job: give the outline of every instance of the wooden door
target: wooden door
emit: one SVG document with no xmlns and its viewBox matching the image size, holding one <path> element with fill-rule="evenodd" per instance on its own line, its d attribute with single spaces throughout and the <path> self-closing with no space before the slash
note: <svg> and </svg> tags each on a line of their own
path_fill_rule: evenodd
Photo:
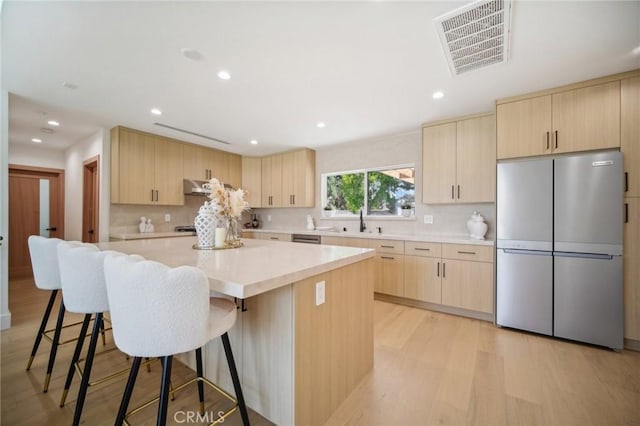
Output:
<svg viewBox="0 0 640 426">
<path fill-rule="evenodd" d="M 273 207 L 272 176 L 272 156 L 268 156 L 261 159 L 261 192 L 262 192 L 261 196 L 262 198 L 261 203 L 262 207 Z"/>
<path fill-rule="evenodd" d="M 465 203 L 482 202 L 495 202 L 495 194 L 496 147 L 495 136 L 495 115 L 468 119 L 457 122 L 457 138 L 456 155 L 457 159 L 456 170 L 456 201 Z"/>
<path fill-rule="evenodd" d="M 405 256 L 404 297 L 417 300 L 440 304 L 442 303 L 440 269 L 440 258 L 435 258 L 412 256 Z"/>
<path fill-rule="evenodd" d="M 242 182 L 241 186 L 246 192 L 246 199 L 252 208 L 262 207 L 262 178 L 261 174 L 262 170 L 262 160 L 258 157 L 242 157 Z"/>
<path fill-rule="evenodd" d="M 27 240 L 30 235 L 41 235 L 59 238 L 64 238 L 64 170 L 9 165 L 9 230 L 8 234 L 9 246 L 9 277 L 14 278 L 28 276 L 32 274 L 30 259 Z M 49 188 L 48 216 L 48 229 L 41 233 L 40 214 L 40 194 L 41 180 L 46 180 Z"/>
<path fill-rule="evenodd" d="M 552 152 L 551 117 L 551 95 L 546 95 L 497 105 L 496 111 L 497 115 L 497 158 L 501 159 L 523 157 L 548 154 Z"/>
<path fill-rule="evenodd" d="M 183 176 L 185 179 L 204 180 L 209 180 L 209 170 L 212 166 L 209 158 L 205 149 L 192 145 L 185 144 L 183 147 Z"/>
<path fill-rule="evenodd" d="M 624 156 L 624 165 L 626 185 L 625 197 L 640 197 L 640 77 L 621 80 L 621 150 Z"/>
<path fill-rule="evenodd" d="M 423 203 L 427 204 L 448 203 L 455 203 L 456 157 L 456 122 L 433 126 L 423 128 Z"/>
<path fill-rule="evenodd" d="M 205 150 L 207 151 L 206 155 L 210 164 L 209 169 L 211 170 L 210 174 L 210 178 L 217 178 L 220 182 L 224 183 L 228 183 L 229 177 L 229 171 L 228 156 L 224 152 L 212 150 Z"/>
<path fill-rule="evenodd" d="M 228 170 L 228 182 L 232 187 L 237 188 L 242 188 L 242 171 L 243 167 L 242 162 L 242 156 L 235 154 L 226 154 L 227 158 Z"/>
<path fill-rule="evenodd" d="M 640 341 L 640 264 L 638 261 L 640 258 L 640 198 L 625 198 L 626 220 L 624 226 L 624 248 L 623 252 L 624 286 L 625 327 L 624 338 Z"/>
<path fill-rule="evenodd" d="M 183 174 L 183 145 L 164 138 L 157 137 L 153 140 L 155 147 L 154 180 L 155 200 L 154 204 L 167 205 L 184 205 Z"/>
<path fill-rule="evenodd" d="M 271 191 L 273 195 L 272 200 L 272 207 L 283 207 L 282 199 L 283 201 L 282 184 L 283 180 L 282 179 L 282 154 L 271 155 Z"/>
<path fill-rule="evenodd" d="M 448 259 L 443 259 L 442 282 L 442 304 L 480 312 L 493 313 L 493 263 L 465 261 Z"/>
<path fill-rule="evenodd" d="M 295 180 L 300 177 L 294 175 L 295 169 L 294 164 L 296 160 L 293 152 L 287 152 L 280 155 L 281 159 L 281 180 L 282 184 L 281 197 L 281 203 L 283 207 L 293 207 L 295 204 L 294 200 L 295 190 Z"/>
<path fill-rule="evenodd" d="M 553 149 L 555 153 L 573 152 L 609 148 L 615 148 L 620 146 L 620 81 L 613 82 L 552 94 L 552 126 L 554 133 Z"/>
<path fill-rule="evenodd" d="M 82 236 L 82 241 L 92 243 L 98 242 L 99 234 L 99 224 L 98 220 L 99 214 L 99 156 L 83 162 L 83 210 L 82 215 L 83 219 Z"/>
<path fill-rule="evenodd" d="M 148 135 L 124 129 L 120 129 L 119 152 L 119 202 L 125 204 L 155 204 L 155 147 L 153 138 Z"/>
<path fill-rule="evenodd" d="M 296 207 L 314 207 L 315 203 L 315 152 L 308 149 L 293 152 L 293 202 Z"/>
</svg>

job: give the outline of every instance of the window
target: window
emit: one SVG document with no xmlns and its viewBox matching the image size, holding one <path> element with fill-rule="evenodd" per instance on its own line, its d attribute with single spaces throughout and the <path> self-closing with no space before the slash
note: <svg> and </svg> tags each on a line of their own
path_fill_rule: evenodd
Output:
<svg viewBox="0 0 640 426">
<path fill-rule="evenodd" d="M 323 205 L 326 215 L 344 217 L 359 215 L 361 209 L 366 216 L 402 216 L 409 217 L 414 215 L 415 201 L 415 166 L 400 166 L 399 167 L 349 171 L 323 175 Z"/>
</svg>

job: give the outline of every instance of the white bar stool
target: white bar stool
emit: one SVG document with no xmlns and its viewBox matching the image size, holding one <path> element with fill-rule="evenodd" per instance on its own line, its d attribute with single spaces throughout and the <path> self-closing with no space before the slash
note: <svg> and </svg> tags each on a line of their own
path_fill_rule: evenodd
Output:
<svg viewBox="0 0 640 426">
<path fill-rule="evenodd" d="M 239 408 L 243 424 L 249 426 L 249 420 L 227 332 L 234 325 L 236 318 L 236 305 L 229 300 L 218 298 L 209 298 L 209 288 L 208 279 L 202 271 L 194 267 L 186 266 L 171 268 L 157 262 L 140 260 L 130 256 L 106 256 L 104 269 L 114 338 L 115 343 L 121 351 L 135 358 L 115 423 L 120 426 L 126 421 L 127 413 L 128 406 L 142 357 L 162 357 L 163 371 L 157 418 L 157 425 L 166 425 L 171 368 L 173 355 L 196 350 L 197 377 L 174 389 L 177 390 L 197 380 L 200 405 L 200 413 L 204 414 L 204 397 L 203 382 L 213 387 L 234 402 L 234 406 L 217 420 L 221 423 L 229 415 Z M 236 395 L 235 399 L 203 377 L 202 356 L 201 347 L 219 335 L 222 340 Z"/>
<path fill-rule="evenodd" d="M 81 324 L 80 322 L 64 325 L 65 306 L 63 300 L 60 301 L 57 321 L 54 329 L 45 330 L 58 292 L 62 287 L 58 264 L 57 247 L 63 240 L 56 238 L 49 238 L 33 235 L 28 238 L 28 243 L 35 284 L 38 289 L 51 291 L 51 295 L 44 313 L 31 353 L 26 369 L 29 371 L 43 337 L 52 343 L 46 373 L 43 392 L 47 392 L 57 353 L 58 346 L 76 340 L 72 339 L 61 342 L 60 335 L 63 328 Z M 48 335 L 53 331 L 53 339 Z"/>
</svg>

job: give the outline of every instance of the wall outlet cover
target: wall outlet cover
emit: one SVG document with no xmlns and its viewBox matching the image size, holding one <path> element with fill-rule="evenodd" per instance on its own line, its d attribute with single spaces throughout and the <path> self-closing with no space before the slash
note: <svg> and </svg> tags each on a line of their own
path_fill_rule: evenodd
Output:
<svg viewBox="0 0 640 426">
<path fill-rule="evenodd" d="M 171 220 L 171 215 L 169 214 L 165 214 L 164 220 L 166 221 L 164 222 L 170 222 Z"/>
<path fill-rule="evenodd" d="M 325 303 L 325 281 L 321 281 L 316 283 L 316 306 L 318 306 Z"/>
<path fill-rule="evenodd" d="M 433 224 L 433 215 L 424 215 L 424 224 Z"/>
</svg>

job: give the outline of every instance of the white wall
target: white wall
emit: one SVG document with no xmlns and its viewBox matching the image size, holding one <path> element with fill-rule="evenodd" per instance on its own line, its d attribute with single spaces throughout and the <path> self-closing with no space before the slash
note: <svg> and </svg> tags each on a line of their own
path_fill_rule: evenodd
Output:
<svg viewBox="0 0 640 426">
<path fill-rule="evenodd" d="M 369 231 L 375 231 L 377 227 L 381 227 L 383 233 L 420 234 L 467 236 L 466 222 L 475 209 L 485 217 L 489 226 L 487 238 L 493 238 L 495 231 L 495 221 L 494 204 L 427 205 L 422 203 L 422 136 L 420 128 L 415 131 L 371 139 L 351 142 L 316 150 L 316 207 L 300 209 L 291 208 L 279 209 L 255 209 L 254 213 L 259 215 L 263 228 L 296 228 L 303 229 L 306 223 L 305 216 L 311 214 L 317 226 L 333 226 L 341 230 L 346 227 L 349 232 L 359 231 L 359 219 L 322 219 L 321 188 L 321 178 L 324 173 L 379 167 L 409 164 L 414 164 L 416 168 L 416 216 L 413 220 L 399 219 L 365 219 Z M 424 214 L 434 215 L 434 223 L 428 225 L 423 223 Z M 271 215 L 271 222 L 266 220 Z"/>
<path fill-rule="evenodd" d="M 101 129 L 86 139 L 80 141 L 70 147 L 64 152 L 65 166 L 65 239 L 70 240 L 82 240 L 83 168 L 83 162 L 98 155 L 100 156 L 99 169 L 100 196 L 99 205 L 99 241 L 108 241 L 109 215 L 109 130 Z"/>
<path fill-rule="evenodd" d="M 30 145 L 16 144 L 14 143 L 9 145 L 9 164 L 24 165 L 47 168 L 61 169 L 65 169 L 65 156 L 63 151 L 50 149 L 44 147 L 36 144 Z"/>
</svg>

